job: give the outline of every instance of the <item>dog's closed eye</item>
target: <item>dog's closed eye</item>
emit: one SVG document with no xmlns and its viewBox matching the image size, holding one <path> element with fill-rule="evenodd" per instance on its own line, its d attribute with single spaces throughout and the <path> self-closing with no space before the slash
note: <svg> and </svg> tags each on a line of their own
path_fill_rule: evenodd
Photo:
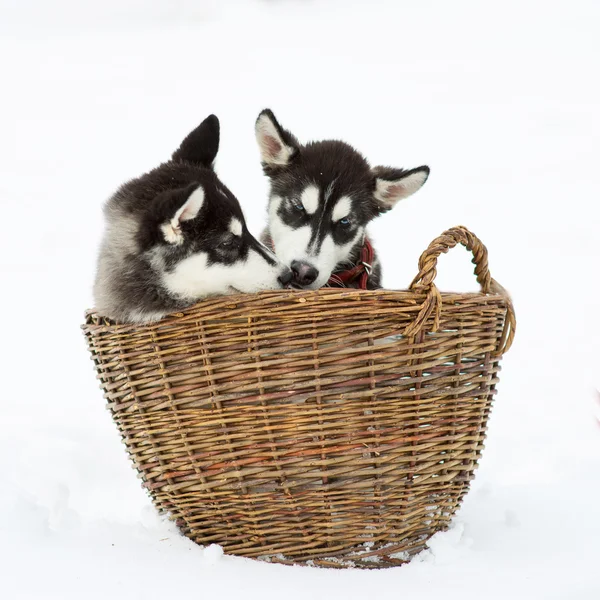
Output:
<svg viewBox="0 0 600 600">
<path fill-rule="evenodd" d="M 227 238 L 226 238 L 219 243 L 219 248 L 230 251 L 239 249 L 241 245 L 241 239 L 237 236 L 232 236 Z"/>
</svg>

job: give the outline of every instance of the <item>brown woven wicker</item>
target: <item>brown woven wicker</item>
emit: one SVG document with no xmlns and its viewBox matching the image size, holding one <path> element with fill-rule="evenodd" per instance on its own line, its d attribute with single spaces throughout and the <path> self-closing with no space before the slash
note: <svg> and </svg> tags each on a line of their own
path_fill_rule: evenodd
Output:
<svg viewBox="0 0 600 600">
<path fill-rule="evenodd" d="M 512 342 L 516 320 L 508 294 L 489 275 L 486 247 L 467 229 L 457 226 L 435 239 L 419 260 L 419 273 L 407 291 L 326 289 L 315 291 L 277 291 L 209 299 L 149 326 L 117 325 L 90 311 L 84 330 L 108 405 L 134 463 L 157 508 L 173 515 L 184 534 L 200 544 L 219 543 L 228 553 L 274 561 L 329 566 L 381 567 L 401 564 L 424 547 L 427 538 L 446 527 L 465 494 L 481 453 L 502 355 Z M 434 283 L 437 257 L 459 242 L 472 251 L 481 293 L 439 293 Z"/>
</svg>

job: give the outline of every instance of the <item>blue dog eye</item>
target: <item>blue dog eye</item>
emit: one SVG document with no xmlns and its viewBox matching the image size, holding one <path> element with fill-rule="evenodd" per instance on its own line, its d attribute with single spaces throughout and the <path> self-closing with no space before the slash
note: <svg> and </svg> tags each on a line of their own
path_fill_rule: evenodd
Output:
<svg viewBox="0 0 600 600">
<path fill-rule="evenodd" d="M 295 210 L 300 212 L 304 212 L 304 206 L 300 203 L 293 201 L 292 200 L 292 205 Z"/>
<path fill-rule="evenodd" d="M 349 226 L 350 224 L 350 220 L 347 218 L 343 218 L 338 221 L 339 224 L 345 227 Z"/>
</svg>

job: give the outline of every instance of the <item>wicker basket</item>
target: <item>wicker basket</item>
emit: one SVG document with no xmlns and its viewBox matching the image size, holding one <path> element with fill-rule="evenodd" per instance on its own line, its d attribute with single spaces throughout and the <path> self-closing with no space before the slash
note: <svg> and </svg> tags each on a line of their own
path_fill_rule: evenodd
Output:
<svg viewBox="0 0 600 600">
<path fill-rule="evenodd" d="M 502 355 L 512 342 L 516 320 L 508 294 L 489 276 L 486 247 L 467 229 L 457 226 L 435 239 L 419 260 L 420 271 L 408 291 L 331 289 L 315 291 L 280 291 L 212 298 L 159 322 L 142 326 L 116 325 L 90 311 L 83 327 L 109 408 L 134 463 L 157 508 L 173 515 L 184 534 L 200 544 L 219 543 L 228 553 L 272 561 L 333 566 L 383 567 L 401 564 L 423 548 L 428 537 L 446 527 L 467 491 L 481 453 Z M 439 293 L 434 283 L 437 257 L 459 242 L 472 251 L 482 293 Z"/>
</svg>

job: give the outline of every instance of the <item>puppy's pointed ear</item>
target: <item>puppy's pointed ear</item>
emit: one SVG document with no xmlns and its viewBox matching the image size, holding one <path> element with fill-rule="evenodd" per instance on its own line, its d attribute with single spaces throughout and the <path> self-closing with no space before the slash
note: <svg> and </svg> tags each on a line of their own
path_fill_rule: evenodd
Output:
<svg viewBox="0 0 600 600">
<path fill-rule="evenodd" d="M 160 227 L 165 240 L 170 244 L 179 245 L 184 242 L 184 237 L 181 226 L 183 222 L 192 220 L 197 217 L 204 203 L 205 194 L 202 186 L 195 183 L 180 190 L 175 190 L 168 199 L 168 211 L 167 221 L 162 223 Z"/>
<path fill-rule="evenodd" d="M 219 146 L 220 126 L 218 118 L 214 115 L 210 115 L 195 129 L 184 139 L 180 146 L 172 155 L 172 160 L 177 161 L 185 161 L 206 167 L 211 168 L 217 154 Z"/>
<path fill-rule="evenodd" d="M 386 167 L 376 167 L 372 169 L 375 180 L 375 186 L 374 197 L 376 201 L 379 212 L 386 212 L 394 207 L 398 201 L 403 200 L 417 191 L 423 186 L 429 176 L 430 170 L 428 166 L 422 166 L 409 170 L 397 169 Z"/>
<path fill-rule="evenodd" d="M 264 168 L 275 167 L 286 167 L 294 157 L 298 154 L 300 146 L 297 140 L 290 132 L 283 129 L 278 122 L 270 109 L 265 109 L 258 116 L 255 126 L 255 132 L 260 151 L 262 164 Z"/>
</svg>

